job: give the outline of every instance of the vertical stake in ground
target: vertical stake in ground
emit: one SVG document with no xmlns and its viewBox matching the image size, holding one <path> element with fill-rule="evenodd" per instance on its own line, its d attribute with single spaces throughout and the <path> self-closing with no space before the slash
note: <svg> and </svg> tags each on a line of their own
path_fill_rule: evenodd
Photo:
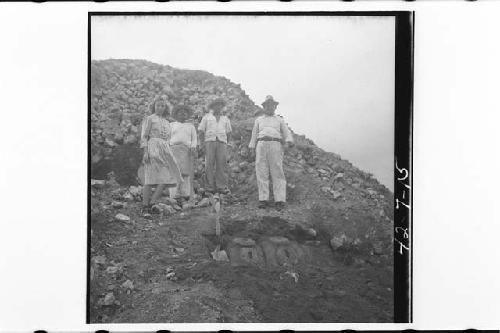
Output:
<svg viewBox="0 0 500 333">
<path fill-rule="evenodd" d="M 214 260 L 219 261 L 228 261 L 227 253 L 223 250 L 220 249 L 222 244 L 221 228 L 220 223 L 221 200 L 219 194 L 215 194 L 212 198 L 212 208 L 215 213 L 215 224 L 217 243 L 218 243 L 215 249 L 211 254 Z"/>
</svg>

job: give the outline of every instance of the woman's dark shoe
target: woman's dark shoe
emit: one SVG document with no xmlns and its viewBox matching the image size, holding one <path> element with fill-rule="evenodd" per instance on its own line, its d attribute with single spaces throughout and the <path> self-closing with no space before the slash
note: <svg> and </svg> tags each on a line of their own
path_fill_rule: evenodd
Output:
<svg viewBox="0 0 500 333">
<path fill-rule="evenodd" d="M 218 193 L 227 195 L 231 193 L 229 189 L 230 188 L 225 187 L 225 188 L 218 189 L 217 191 Z"/>
<path fill-rule="evenodd" d="M 185 201 L 184 197 L 177 197 L 173 199 L 176 201 L 177 205 L 182 206 L 182 205 Z"/>
<path fill-rule="evenodd" d="M 151 209 L 150 210 L 152 214 L 160 214 L 161 212 L 161 208 L 157 205 L 152 205 Z"/>
<path fill-rule="evenodd" d="M 143 206 L 141 210 L 141 216 L 147 219 L 151 219 L 152 218 L 151 211 L 151 206 L 149 205 L 147 206 Z"/>
<path fill-rule="evenodd" d="M 268 201 L 262 200 L 263 201 L 259 201 L 258 208 L 261 209 L 266 209 L 268 206 Z"/>
<path fill-rule="evenodd" d="M 285 203 L 283 202 L 276 202 L 275 204 L 275 208 L 277 211 L 281 211 L 285 209 Z"/>
</svg>

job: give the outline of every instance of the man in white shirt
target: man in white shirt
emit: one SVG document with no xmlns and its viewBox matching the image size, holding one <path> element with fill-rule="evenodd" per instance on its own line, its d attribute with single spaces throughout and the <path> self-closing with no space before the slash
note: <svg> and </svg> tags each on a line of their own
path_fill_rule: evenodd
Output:
<svg viewBox="0 0 500 333">
<path fill-rule="evenodd" d="M 184 182 L 170 189 L 170 197 L 175 199 L 182 198 L 185 200 L 193 200 L 194 198 L 193 180 L 194 176 L 194 162 L 196 158 L 197 139 L 197 135 L 195 127 L 193 123 L 189 121 L 194 111 L 187 105 L 176 105 L 172 112 L 172 116 L 176 121 L 171 123 L 171 128 L 170 147 L 180 169 Z"/>
<path fill-rule="evenodd" d="M 227 146 L 230 139 L 230 135 L 232 131 L 229 119 L 221 113 L 226 104 L 222 98 L 218 98 L 209 104 L 208 108 L 213 111 L 206 114 L 202 119 L 198 128 L 200 135 L 200 142 L 205 141 L 205 169 L 208 186 L 208 191 L 212 192 L 229 193 L 226 168 L 227 168 Z"/>
<path fill-rule="evenodd" d="M 264 115 L 258 117 L 255 121 L 250 142 L 249 147 L 256 156 L 256 161 L 255 165 L 259 196 L 259 208 L 265 208 L 269 206 L 269 173 L 271 174 L 275 204 L 276 209 L 281 210 L 284 208 L 286 197 L 286 181 L 282 164 L 284 151 L 282 146 L 285 142 L 288 147 L 293 146 L 293 138 L 289 129 L 282 118 L 274 114 L 276 108 L 279 103 L 274 100 L 272 96 L 267 96 L 262 105 L 264 109 Z"/>
</svg>

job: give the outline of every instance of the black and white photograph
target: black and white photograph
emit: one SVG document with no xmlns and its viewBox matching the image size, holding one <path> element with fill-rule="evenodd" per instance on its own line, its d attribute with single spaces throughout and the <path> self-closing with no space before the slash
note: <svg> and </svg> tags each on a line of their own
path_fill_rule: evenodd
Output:
<svg viewBox="0 0 500 333">
<path fill-rule="evenodd" d="M 373 1 L 210 1 L 0 2 L 0 95 L 3 127 L 0 133 L 0 332 L 213 332 L 222 331 L 373 332 L 495 330 L 499 328 L 500 263 L 498 198 L 500 160 L 498 150 L 500 51 L 499 1 Z"/>
<path fill-rule="evenodd" d="M 274 16 L 270 15 L 101 15 L 90 15 L 90 157 L 89 323 L 305 322 L 394 322 L 394 250 L 395 34 L 395 15 Z"/>
<path fill-rule="evenodd" d="M 394 250 L 395 34 L 395 15 L 274 16 L 270 15 L 101 15 L 90 15 L 90 230 L 89 323 L 303 322 L 394 322 Z"/>
</svg>

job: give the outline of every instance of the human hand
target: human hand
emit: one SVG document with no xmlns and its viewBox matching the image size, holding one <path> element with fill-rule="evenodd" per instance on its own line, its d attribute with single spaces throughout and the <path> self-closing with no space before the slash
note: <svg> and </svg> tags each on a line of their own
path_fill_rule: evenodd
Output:
<svg viewBox="0 0 500 333">
<path fill-rule="evenodd" d="M 255 159 L 256 155 L 256 151 L 255 148 L 250 148 L 250 155 L 251 159 Z"/>
<path fill-rule="evenodd" d="M 197 148 L 195 147 L 191 147 L 189 150 L 191 156 L 194 156 L 192 157 L 197 158 Z"/>
<path fill-rule="evenodd" d="M 142 161 L 143 164 L 145 164 L 149 163 L 150 159 L 149 154 L 147 150 L 145 150 Z"/>
</svg>

